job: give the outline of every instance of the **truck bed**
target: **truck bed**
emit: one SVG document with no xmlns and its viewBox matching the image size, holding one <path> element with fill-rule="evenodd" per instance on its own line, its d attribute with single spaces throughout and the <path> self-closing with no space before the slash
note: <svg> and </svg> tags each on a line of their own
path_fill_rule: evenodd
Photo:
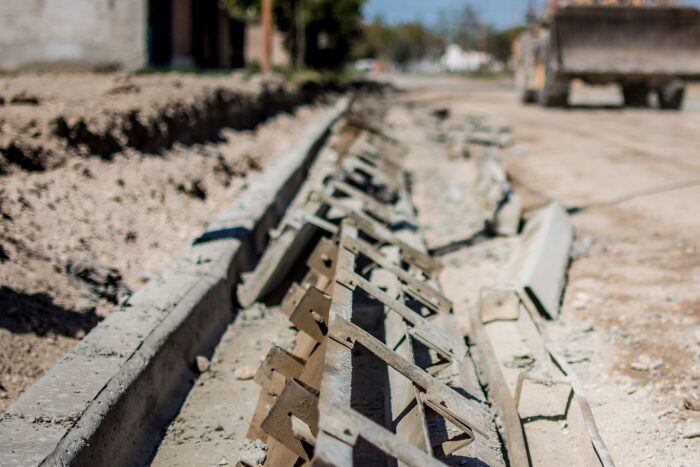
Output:
<svg viewBox="0 0 700 467">
<path fill-rule="evenodd" d="M 555 51 L 555 68 L 560 75 L 601 81 L 630 77 L 671 76 L 687 79 L 700 79 L 700 13 L 696 8 L 680 6 L 660 7 L 568 6 L 557 11 L 552 19 L 552 29 Z"/>
</svg>

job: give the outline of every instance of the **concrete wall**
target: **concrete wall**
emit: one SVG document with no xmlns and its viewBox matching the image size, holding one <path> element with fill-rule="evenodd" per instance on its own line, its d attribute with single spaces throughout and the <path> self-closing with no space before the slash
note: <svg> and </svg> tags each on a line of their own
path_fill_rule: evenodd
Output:
<svg viewBox="0 0 700 467">
<path fill-rule="evenodd" d="M 146 64 L 146 31 L 147 19 L 146 0 L 0 0 L 0 70 L 10 71 L 24 69 L 47 68 L 93 68 L 114 66 L 125 69 L 138 69 Z"/>
</svg>

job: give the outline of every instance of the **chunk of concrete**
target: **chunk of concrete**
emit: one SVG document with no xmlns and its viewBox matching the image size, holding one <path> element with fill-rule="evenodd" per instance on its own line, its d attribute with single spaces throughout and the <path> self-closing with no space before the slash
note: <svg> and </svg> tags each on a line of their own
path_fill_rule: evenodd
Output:
<svg viewBox="0 0 700 467">
<path fill-rule="evenodd" d="M 523 300 L 542 314 L 551 319 L 558 318 L 561 299 L 565 285 L 573 242 L 574 231 L 569 216 L 563 207 L 557 203 L 553 203 L 537 212 L 527 223 L 521 239 L 520 247 L 513 264 L 511 276 L 522 294 Z"/>
</svg>

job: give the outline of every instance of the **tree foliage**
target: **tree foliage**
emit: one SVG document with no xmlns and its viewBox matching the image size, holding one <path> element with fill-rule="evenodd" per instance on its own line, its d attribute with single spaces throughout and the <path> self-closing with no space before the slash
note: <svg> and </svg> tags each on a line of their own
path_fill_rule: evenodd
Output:
<svg viewBox="0 0 700 467">
<path fill-rule="evenodd" d="M 440 55 L 444 47 L 444 40 L 429 28 L 418 22 L 412 22 L 391 27 L 378 18 L 365 26 L 362 37 L 355 49 L 355 56 L 388 60 L 402 65 L 425 58 L 434 58 Z"/>
<path fill-rule="evenodd" d="M 519 26 L 502 31 L 498 31 L 482 22 L 473 8 L 467 5 L 455 11 L 439 11 L 437 22 L 431 28 L 420 22 L 412 22 L 395 25 L 386 24 L 381 18 L 376 18 L 364 26 L 362 37 L 354 49 L 354 55 L 358 58 L 368 58 L 383 59 L 401 65 L 426 59 L 434 59 L 443 53 L 447 44 L 456 44 L 465 50 L 480 50 L 490 54 L 503 63 L 508 63 L 511 55 L 512 43 L 522 30 Z"/>
<path fill-rule="evenodd" d="M 487 37 L 486 51 L 498 60 L 504 63 L 508 63 L 511 60 L 513 43 L 522 33 L 525 28 L 521 26 L 517 26 L 502 31 L 490 32 Z"/>
<path fill-rule="evenodd" d="M 276 27 L 285 37 L 285 43 L 289 51 L 295 55 L 297 45 L 297 6 L 303 5 L 302 15 L 305 33 L 305 48 L 304 61 L 307 66 L 314 68 L 337 68 L 343 66 L 349 56 L 353 44 L 361 35 L 361 9 L 366 0 L 274 0 L 274 15 Z M 219 0 L 234 15 L 248 20 L 260 14 L 261 0 Z"/>
</svg>

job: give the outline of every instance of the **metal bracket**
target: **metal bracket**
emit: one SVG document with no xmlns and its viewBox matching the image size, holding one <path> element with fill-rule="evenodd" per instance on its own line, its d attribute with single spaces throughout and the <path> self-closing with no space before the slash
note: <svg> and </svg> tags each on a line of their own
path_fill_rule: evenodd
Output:
<svg viewBox="0 0 700 467">
<path fill-rule="evenodd" d="M 327 329 L 329 317 L 329 312 L 331 304 L 331 297 L 327 295 L 314 286 L 311 286 L 305 289 L 297 284 L 294 284 L 284 299 L 282 306 L 283 311 L 289 315 L 289 321 L 316 341 L 320 343 L 324 340 L 327 333 Z"/>
<path fill-rule="evenodd" d="M 276 440 L 284 445 L 298 456 L 306 461 L 310 460 L 312 448 L 315 443 L 315 438 L 318 434 L 319 415 L 318 410 L 318 391 L 308 386 L 296 379 L 290 379 L 287 384 L 261 425 L 262 430 Z"/>
<path fill-rule="evenodd" d="M 346 217 L 347 222 L 353 225 L 375 240 L 394 245 L 400 248 L 403 261 L 416 267 L 430 277 L 434 276 L 442 269 L 442 265 L 435 259 L 400 240 L 386 227 L 355 207 L 344 203 L 339 199 L 318 191 L 310 193 L 310 198 L 336 209 Z M 325 223 L 330 224 L 324 229 L 324 223 L 320 222 L 314 225 L 332 234 L 337 234 L 338 227 L 322 219 Z M 390 222 L 382 217 L 382 213 L 372 211 L 364 205 L 363 209 L 371 214 L 382 222 Z"/>
<path fill-rule="evenodd" d="M 359 438 L 363 438 L 384 452 L 392 456 L 404 465 L 415 467 L 433 467 L 444 466 L 444 464 L 415 446 L 400 439 L 390 431 L 354 410 L 331 405 L 321 409 L 324 413 L 319 437 L 326 434 L 351 447 L 355 446 Z M 315 466 L 328 465 L 337 465 L 334 460 L 316 457 L 311 464 Z"/>
<path fill-rule="evenodd" d="M 385 243 L 397 246 L 401 249 L 401 260 L 412 265 L 424 272 L 429 277 L 433 277 L 442 270 L 442 266 L 439 261 L 420 251 L 403 241 L 399 239 L 385 226 L 373 220 L 362 212 L 353 211 L 347 213 L 346 223 L 360 230 L 368 236 L 379 242 Z"/>
<path fill-rule="evenodd" d="M 337 270 L 336 279 L 337 283 L 351 290 L 359 288 L 382 303 L 387 308 L 397 313 L 413 326 L 408 333 L 412 337 L 434 351 L 442 358 L 450 363 L 456 360 L 461 362 L 464 356 L 455 354 L 456 345 L 450 337 L 419 314 L 404 304 L 390 296 L 373 284 L 355 273 L 346 269 Z M 445 368 L 444 362 L 439 362 L 440 369 Z"/>
<path fill-rule="evenodd" d="M 334 190 L 347 196 L 361 201 L 368 211 L 376 214 L 379 218 L 387 220 L 394 220 L 394 217 L 387 205 L 378 201 L 371 196 L 347 183 L 337 180 L 331 180 L 328 185 L 332 192 Z"/>
<path fill-rule="evenodd" d="M 356 211 L 358 207 L 346 202 L 348 200 L 353 200 L 361 205 L 361 210 L 369 214 L 384 223 L 391 224 L 394 220 L 392 215 L 386 209 L 380 208 L 375 210 L 374 204 L 367 205 L 360 199 L 351 197 L 345 198 L 338 198 L 319 191 L 315 191 L 310 194 L 310 199 L 329 206 L 341 212 L 346 216 L 352 212 Z"/>
<path fill-rule="evenodd" d="M 274 375 L 278 374 L 285 379 L 298 378 L 301 374 L 306 363 L 304 360 L 296 356 L 277 346 L 273 346 L 270 350 L 258 370 L 253 380 L 271 395 L 276 396 L 279 392 L 279 388 L 275 387 Z"/>
<path fill-rule="evenodd" d="M 399 181 L 392 178 L 391 176 L 375 166 L 371 165 L 364 161 L 356 157 L 353 158 L 348 158 L 344 160 L 341 167 L 343 171 L 349 175 L 353 173 L 353 172 L 366 174 L 372 181 L 372 185 L 382 185 L 393 191 L 400 191 L 402 183 Z"/>
<path fill-rule="evenodd" d="M 338 247 L 335 241 L 327 238 L 322 238 L 314 249 L 306 263 L 309 269 L 326 278 L 330 281 L 334 277 L 337 259 Z"/>
<path fill-rule="evenodd" d="M 390 349 L 383 343 L 359 327 L 336 314 L 330 327 L 329 335 L 333 340 L 346 347 L 352 349 L 357 342 L 395 370 L 410 380 L 421 389 L 421 401 L 427 406 L 453 424 L 467 436 L 465 444 L 473 441 L 475 432 L 482 436 L 486 437 L 490 427 L 493 417 L 481 407 L 479 403 L 467 399 L 420 368 Z"/>
<path fill-rule="evenodd" d="M 342 246 L 356 255 L 360 254 L 368 258 L 383 269 L 387 270 L 396 276 L 404 285 L 403 289 L 407 294 L 416 299 L 435 312 L 449 313 L 452 307 L 452 302 L 430 285 L 425 282 L 419 280 L 414 276 L 391 261 L 381 252 L 368 243 L 362 240 L 345 235 L 342 239 Z"/>
</svg>

